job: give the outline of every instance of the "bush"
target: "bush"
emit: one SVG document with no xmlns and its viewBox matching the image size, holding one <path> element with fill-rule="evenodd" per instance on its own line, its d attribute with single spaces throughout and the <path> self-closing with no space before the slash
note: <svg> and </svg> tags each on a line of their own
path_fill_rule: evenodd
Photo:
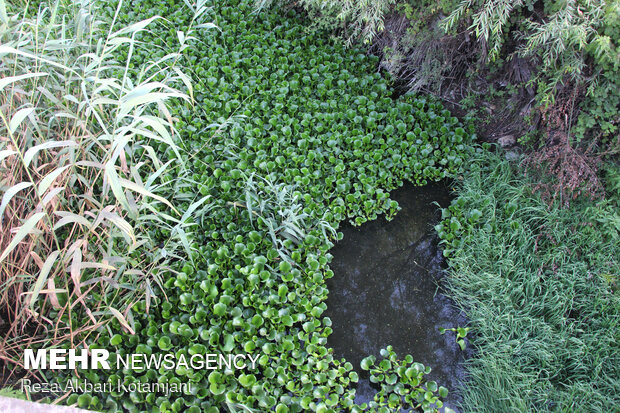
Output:
<svg viewBox="0 0 620 413">
<path fill-rule="evenodd" d="M 538 84 L 538 100 L 544 107 L 554 103 L 560 85 L 569 84 L 579 87 L 587 83 L 587 94 L 590 100 L 583 107 L 586 111 L 580 121 L 581 135 L 585 134 L 584 125 L 595 126 L 587 117 L 602 121 L 601 129 L 606 136 L 617 130 L 618 116 L 617 105 L 613 105 L 613 98 L 604 91 L 609 87 L 617 89 L 620 57 L 618 46 L 620 39 L 620 5 L 614 1 L 571 1 L 559 2 L 547 0 L 542 3 L 543 10 L 535 10 L 538 6 L 534 0 L 523 0 L 509 2 L 494 0 L 463 0 L 441 24 L 447 30 L 454 29 L 461 20 L 467 19 L 470 28 L 482 44 L 483 56 L 487 61 L 493 61 L 503 56 L 536 57 L 540 63 L 538 74 L 530 82 Z M 502 49 L 509 38 L 517 45 L 516 49 Z M 609 109 L 604 111 L 596 110 L 594 106 L 603 104 Z"/>
<path fill-rule="evenodd" d="M 612 150 L 617 151 L 619 143 L 616 138 L 619 124 L 617 90 L 620 85 L 620 75 L 618 42 L 620 38 L 620 5 L 615 1 L 546 1 L 520 0 L 510 2 L 499 0 L 377 0 L 358 2 L 338 0 L 304 0 L 294 4 L 302 6 L 310 15 L 310 25 L 335 31 L 346 38 L 350 44 L 359 39 L 371 44 L 384 28 L 386 19 L 394 12 L 403 14 L 407 20 L 394 19 L 391 28 L 396 32 L 378 39 L 371 47 L 371 52 L 384 56 L 383 67 L 407 80 L 412 91 L 424 90 L 437 94 L 440 85 L 449 83 L 456 78 L 465 83 L 462 72 L 481 72 L 471 62 L 474 53 L 463 46 L 464 38 L 445 37 L 433 32 L 433 17 L 441 17 L 439 24 L 447 32 L 462 28 L 461 23 L 479 40 L 479 48 L 476 53 L 487 63 L 513 59 L 517 56 L 534 60 L 539 69 L 531 77 L 528 68 L 523 69 L 525 81 L 537 89 L 537 98 L 541 107 L 546 108 L 554 104 L 564 89 L 585 89 L 570 116 L 572 132 L 578 139 L 597 140 L 597 144 L 612 145 Z M 260 8 L 272 2 L 257 1 Z"/>
<path fill-rule="evenodd" d="M 526 167 L 540 176 L 539 187 L 546 198 L 553 199 L 559 196 L 566 201 L 582 193 L 595 196 L 602 192 L 598 172 L 598 162 L 601 156 L 617 155 L 620 148 L 620 141 L 617 134 L 620 121 L 617 90 L 620 85 L 620 52 L 617 45 L 620 40 L 620 4 L 616 1 L 542 1 L 523 0 L 512 2 L 490 0 L 464 1 L 441 23 L 446 30 L 456 27 L 459 21 L 465 20 L 481 43 L 483 58 L 490 62 L 505 57 L 509 59 L 516 56 L 533 58 L 538 64 L 537 74 L 528 81 L 530 85 L 537 84 L 538 109 L 542 112 L 544 133 L 539 143 L 542 149 L 536 147 Z"/>
</svg>

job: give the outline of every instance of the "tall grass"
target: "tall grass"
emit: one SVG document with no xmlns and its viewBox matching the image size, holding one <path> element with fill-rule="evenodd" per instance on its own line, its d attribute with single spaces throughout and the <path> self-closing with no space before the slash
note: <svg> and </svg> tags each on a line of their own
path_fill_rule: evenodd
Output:
<svg viewBox="0 0 620 413">
<path fill-rule="evenodd" d="M 102 333 L 116 320 L 125 331 L 133 332 L 131 306 L 144 299 L 149 309 L 161 280 L 160 275 L 172 259 L 191 259 L 191 215 L 208 207 L 208 198 L 191 199 L 187 208 L 178 210 L 172 188 L 178 183 L 166 173 L 172 171 L 180 178 L 186 173 L 180 150 L 175 141 L 177 134 L 168 105 L 192 102 L 191 81 L 176 64 L 192 33 L 192 26 L 179 34 L 178 53 L 170 53 L 155 61 L 135 62 L 132 57 L 141 45 L 136 36 L 154 24 L 167 24 L 164 18 L 157 16 L 120 28 L 116 22 L 124 2 L 118 3 L 113 21 L 105 21 L 98 16 L 98 3 L 90 0 L 42 2 L 37 6 L 29 4 L 13 7 L 0 0 L 0 184 L 2 191 L 0 213 L 0 310 L 11 323 L 0 347 L 0 358 L 18 365 L 25 337 L 42 334 L 56 343 L 76 347 L 91 332 Z M 196 24 L 205 10 L 203 2 L 190 3 Z M 162 144 L 174 154 L 170 159 L 162 159 Z M 167 237 L 157 237 L 152 229 L 156 227 L 166 230 Z"/>
<path fill-rule="evenodd" d="M 464 410 L 477 412 L 616 411 L 620 403 L 620 345 L 618 339 L 620 324 L 620 297 L 618 290 L 620 239 L 619 192 L 610 185 L 608 199 L 597 203 L 575 203 L 568 209 L 549 206 L 531 193 L 532 184 L 498 157 L 487 154 L 477 160 L 461 185 L 460 196 L 452 206 L 452 216 L 474 217 L 468 220 L 460 219 L 464 229 L 459 239 L 449 243 L 460 247 L 450 251 L 450 289 L 458 304 L 465 309 L 470 320 L 476 354 L 468 365 L 469 378 L 464 391 Z"/>
</svg>

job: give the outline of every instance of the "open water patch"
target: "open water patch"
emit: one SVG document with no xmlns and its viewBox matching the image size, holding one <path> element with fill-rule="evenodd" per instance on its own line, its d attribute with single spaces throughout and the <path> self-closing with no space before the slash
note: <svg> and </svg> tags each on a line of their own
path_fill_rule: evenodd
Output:
<svg viewBox="0 0 620 413">
<path fill-rule="evenodd" d="M 379 350 L 391 344 L 400 358 L 410 353 L 414 360 L 432 368 L 429 378 L 448 388 L 450 392 L 444 404 L 454 409 L 459 400 L 456 390 L 464 375 L 463 363 L 467 353 L 461 350 L 451 332 L 441 335 L 438 329 L 464 326 L 467 320 L 451 300 L 443 294 L 441 281 L 444 274 L 445 264 L 433 226 L 440 220 L 440 212 L 436 202 L 443 207 L 449 205 L 451 198 L 447 181 L 418 187 L 408 183 L 391 194 L 391 198 L 397 200 L 402 208 L 391 222 L 381 218 L 358 227 L 344 225 L 340 229 L 344 236 L 332 249 L 333 259 L 330 265 L 335 275 L 327 281 L 329 292 L 326 315 L 331 318 L 333 331 L 328 340 L 336 358 L 344 358 L 353 364 L 361 377 L 357 386 L 356 403 L 370 402 L 377 391 L 369 380 L 367 372 L 360 370 L 360 360 L 369 355 L 379 356 Z"/>
</svg>

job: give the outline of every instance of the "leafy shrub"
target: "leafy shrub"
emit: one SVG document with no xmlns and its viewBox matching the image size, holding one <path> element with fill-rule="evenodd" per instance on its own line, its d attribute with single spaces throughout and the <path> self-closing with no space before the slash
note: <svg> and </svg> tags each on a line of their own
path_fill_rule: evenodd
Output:
<svg viewBox="0 0 620 413">
<path fill-rule="evenodd" d="M 539 186 L 547 198 L 555 198 L 559 193 L 565 201 L 582 193 L 591 195 L 601 193 L 597 165 L 600 154 L 613 155 L 618 153 L 620 142 L 617 135 L 619 118 L 617 89 L 620 85 L 620 52 L 618 48 L 620 37 L 620 4 L 616 1 L 542 1 L 522 0 L 511 2 L 491 0 L 463 0 L 442 24 L 446 30 L 457 27 L 458 22 L 465 20 L 482 45 L 482 54 L 485 60 L 493 61 L 499 58 L 528 57 L 538 63 L 537 74 L 529 80 L 529 85 L 537 85 L 538 108 L 543 115 L 545 132 L 540 145 L 543 149 L 533 154 L 532 161 L 527 164 L 535 173 L 542 171 Z M 509 42 L 510 46 L 502 47 Z"/>
<path fill-rule="evenodd" d="M 541 64 L 537 75 L 530 81 L 538 83 L 538 100 L 544 107 L 554 103 L 559 87 L 567 83 L 578 87 L 586 84 L 588 100 L 583 106 L 584 114 L 579 121 L 579 136 L 583 137 L 586 129 L 600 129 L 592 120 L 601 122 L 600 128 L 605 136 L 617 130 L 618 105 L 612 105 L 617 97 L 609 95 L 607 88 L 617 90 L 620 56 L 617 45 L 620 38 L 620 5 L 615 1 L 571 1 L 559 2 L 548 0 L 543 2 L 544 14 L 535 12 L 536 2 L 531 0 L 521 0 L 510 2 L 495 0 L 463 0 L 442 23 L 446 31 L 456 27 L 458 22 L 466 18 L 471 22 L 469 28 L 482 43 L 483 54 L 488 61 L 493 61 L 503 55 L 517 54 L 523 57 L 533 56 L 538 58 Z M 514 31 L 512 39 L 518 41 L 515 53 L 501 49 Z M 607 110 L 601 110 L 599 105 L 605 105 Z"/>
<path fill-rule="evenodd" d="M 226 405 L 241 405 L 261 411 L 311 411 L 361 410 L 365 406 L 355 406 L 352 384 L 358 379 L 351 364 L 335 359 L 326 345 L 332 322 L 323 315 L 327 293 L 325 279 L 331 277 L 329 248 L 338 236 L 333 234 L 344 219 L 360 224 L 383 213 L 392 214 L 399 208 L 387 193 L 407 180 L 421 184 L 457 173 L 465 162 L 472 135 L 437 102 L 409 94 L 394 102 L 386 80 L 372 70 L 376 61 L 356 49 L 347 49 L 304 31 L 304 21 L 291 10 L 286 17 L 275 11 L 253 12 L 253 4 L 245 1 L 220 2 L 205 10 L 203 18 L 216 24 L 219 30 L 206 30 L 204 23 L 196 24 L 196 33 L 189 39 L 184 28 L 191 24 L 192 15 L 184 4 L 165 4 L 151 0 L 136 0 L 123 6 L 119 15 L 124 25 L 160 13 L 172 22 L 138 34 L 135 39 L 152 47 L 131 53 L 135 67 L 151 59 L 162 59 L 184 37 L 186 47 L 180 61 L 191 76 L 195 105 L 180 104 L 169 109 L 180 134 L 172 138 L 179 151 L 164 142 L 151 145 L 157 157 L 174 160 L 159 176 L 160 181 L 172 183 L 162 188 L 164 198 L 176 198 L 175 206 L 184 217 L 179 221 L 197 226 L 187 239 L 191 260 L 177 260 L 156 270 L 167 299 L 147 314 L 146 302 L 139 302 L 127 309 L 135 335 L 123 330 L 116 322 L 98 336 L 84 338 L 86 345 L 113 348 L 118 354 L 139 353 L 147 354 L 244 351 L 260 355 L 256 371 L 155 370 L 133 371 L 78 371 L 91 381 L 132 383 L 141 381 L 191 382 L 194 390 L 188 394 L 91 394 L 81 400 L 92 409 L 184 411 L 190 407 L 213 413 Z M 209 198 L 209 213 L 191 214 L 197 194 Z M 153 225 L 148 234 L 156 240 L 165 240 L 174 230 Z M 172 213 L 166 203 L 157 203 L 150 210 L 163 219 Z M 48 374 L 48 380 L 64 382 L 74 373 L 62 371 Z M 109 20 L 116 14 L 115 4 L 103 5 Z M 136 148 L 136 157 L 147 156 L 149 148 Z M 67 403 L 80 402 L 78 394 L 66 398 Z M 120 64 L 125 64 L 130 54 L 120 53 Z M 157 257 L 146 256 L 145 261 L 157 263 Z"/>
<path fill-rule="evenodd" d="M 594 139 L 603 146 L 607 146 L 616 153 L 620 148 L 618 133 L 620 125 L 620 117 L 618 113 L 618 107 L 620 107 L 620 96 L 617 92 L 620 88 L 620 70 L 611 68 L 607 69 L 603 69 L 593 82 L 587 86 L 586 96 L 580 106 L 580 111 L 576 122 L 573 128 L 573 132 L 577 140 L 582 140 L 587 137 Z"/>
<path fill-rule="evenodd" d="M 518 84 L 522 76 L 533 87 L 537 86 L 537 98 L 542 107 L 553 105 L 562 87 L 586 89 L 586 93 L 570 115 L 572 132 L 579 139 L 597 139 L 597 143 L 613 144 L 613 150 L 617 151 L 618 112 L 619 62 L 618 42 L 620 38 L 620 6 L 617 1 L 546 1 L 518 0 L 513 2 L 500 0 L 427 0 L 392 1 L 380 0 L 354 2 L 339 0 L 304 0 L 293 4 L 302 6 L 308 12 L 312 26 L 335 30 L 348 39 L 349 44 L 361 38 L 366 43 L 373 43 L 369 51 L 383 57 L 382 66 L 408 83 L 410 90 L 420 90 L 440 94 L 441 86 L 456 80 L 466 82 L 463 76 L 466 72 L 481 72 L 471 62 L 476 54 L 488 63 L 512 59 L 516 56 L 532 58 L 539 65 L 532 77 L 528 68 L 511 80 Z M 432 18 L 448 14 L 439 24 L 448 32 L 457 28 L 462 21 L 479 41 L 479 49 L 464 47 L 465 38 L 446 36 L 435 32 Z M 389 32 L 384 36 L 375 36 L 383 30 L 387 21 Z M 272 2 L 260 0 L 256 3 L 263 7 Z M 395 12 L 402 14 L 406 19 L 392 18 Z"/>
<path fill-rule="evenodd" d="M 571 208 L 550 207 L 531 191 L 532 182 L 498 156 L 486 152 L 474 158 L 459 188 L 459 197 L 442 212 L 443 220 L 437 229 L 444 245 L 450 268 L 449 287 L 458 305 L 465 309 L 474 335 L 469 341 L 476 351 L 467 368 L 469 379 L 464 388 L 464 410 L 486 412 L 511 411 L 613 411 L 620 401 L 620 355 L 617 350 L 617 337 L 620 303 L 617 286 L 620 226 L 618 216 L 617 166 L 609 166 L 608 200 L 571 203 Z"/>
<path fill-rule="evenodd" d="M 552 83 L 557 84 L 567 73 L 575 78 L 583 75 L 582 70 L 585 64 L 584 53 L 588 53 L 600 62 L 613 62 L 617 54 L 614 43 L 618 38 L 618 33 L 612 33 L 612 38 L 606 33 L 610 30 L 617 31 L 613 26 L 617 26 L 617 6 L 614 2 L 574 1 L 562 2 L 544 1 L 545 17 L 543 21 L 522 17 L 516 21 L 522 26 L 515 27 L 515 16 L 534 11 L 535 1 L 529 0 L 520 0 L 513 2 L 505 2 L 493 0 L 463 0 L 442 24 L 448 30 L 454 28 L 459 21 L 466 16 L 471 18 L 471 29 L 484 44 L 485 54 L 488 60 L 492 61 L 498 58 L 510 30 L 515 28 L 522 31 L 521 36 L 524 41 L 519 52 L 522 56 L 537 55 L 541 56 L 543 72 L 555 78 Z"/>
</svg>

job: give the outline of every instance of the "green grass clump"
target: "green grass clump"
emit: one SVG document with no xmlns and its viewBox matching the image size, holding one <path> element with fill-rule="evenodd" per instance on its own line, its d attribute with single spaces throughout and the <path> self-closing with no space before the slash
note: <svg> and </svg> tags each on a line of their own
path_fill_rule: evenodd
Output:
<svg viewBox="0 0 620 413">
<path fill-rule="evenodd" d="M 388 193 L 406 180 L 421 184 L 454 174 L 464 164 L 472 134 L 435 101 L 409 95 L 394 100 L 387 80 L 375 71 L 376 60 L 355 49 L 348 49 L 305 31 L 302 19 L 292 11 L 254 13 L 252 2 L 235 0 L 215 3 L 137 0 L 129 2 L 81 2 L 66 10 L 97 22 L 97 36 L 79 44 L 79 50 L 103 50 L 110 35 L 128 35 L 112 40 L 113 52 L 99 74 L 106 77 L 107 93 L 94 103 L 74 104 L 97 119 L 96 110 L 111 118 L 119 133 L 111 136 L 97 129 L 90 137 L 91 160 L 103 159 L 105 176 L 83 182 L 83 191 L 95 190 L 93 205 L 104 208 L 95 198 L 107 195 L 121 220 L 113 216 L 108 228 L 118 228 L 113 237 L 92 249 L 103 254 L 131 245 L 125 253 L 131 265 L 114 258 L 115 274 L 134 275 L 129 281 L 143 277 L 143 267 L 157 283 L 121 308 L 105 308 L 114 299 L 96 290 L 92 297 L 102 303 L 108 323 L 85 332 L 79 331 L 57 347 L 102 347 L 121 355 L 132 353 L 185 356 L 208 353 L 249 353 L 260 356 L 255 370 L 131 369 L 79 371 L 80 377 L 94 383 L 192 383 L 188 393 L 111 392 L 69 395 L 63 402 L 100 411 L 193 411 L 216 412 L 231 405 L 278 412 L 362 410 L 354 404 L 353 384 L 358 379 L 349 362 L 336 360 L 326 345 L 332 322 L 324 316 L 331 247 L 341 221 L 349 220 L 358 225 L 385 212 L 389 217 L 399 209 Z M 47 314 L 51 320 L 67 318 L 74 327 L 102 314 L 76 304 L 91 298 L 83 287 L 98 283 L 82 277 L 83 296 L 75 293 L 76 302 L 69 314 L 54 306 Z M 63 383 L 75 377 L 76 371 L 46 371 L 49 381 Z M 167 106 L 157 99 L 167 92 L 190 101 Z M 77 274 L 80 257 L 73 259 L 69 274 Z M 142 238 L 133 240 L 130 228 L 140 228 Z M 144 292 L 126 282 L 117 288 Z M 149 191 L 139 190 L 129 180 L 144 184 Z M 76 78 L 86 83 L 96 77 Z M 84 226 L 90 236 L 100 235 Z M 165 18 L 148 20 L 156 14 Z M 99 164 L 83 163 L 95 169 Z"/>
<path fill-rule="evenodd" d="M 457 303 L 467 312 L 475 355 L 468 363 L 469 378 L 464 391 L 464 410 L 481 412 L 568 411 L 616 411 L 620 403 L 620 347 L 618 337 L 620 314 L 620 298 L 617 288 L 620 250 L 619 233 L 620 227 L 618 186 L 609 185 L 609 199 L 598 203 L 575 203 L 568 209 L 548 206 L 531 192 L 532 184 L 504 160 L 487 153 L 474 160 L 459 189 L 460 196 L 443 213 L 443 222 L 436 228 L 445 245 L 450 267 L 449 287 Z"/>
</svg>

